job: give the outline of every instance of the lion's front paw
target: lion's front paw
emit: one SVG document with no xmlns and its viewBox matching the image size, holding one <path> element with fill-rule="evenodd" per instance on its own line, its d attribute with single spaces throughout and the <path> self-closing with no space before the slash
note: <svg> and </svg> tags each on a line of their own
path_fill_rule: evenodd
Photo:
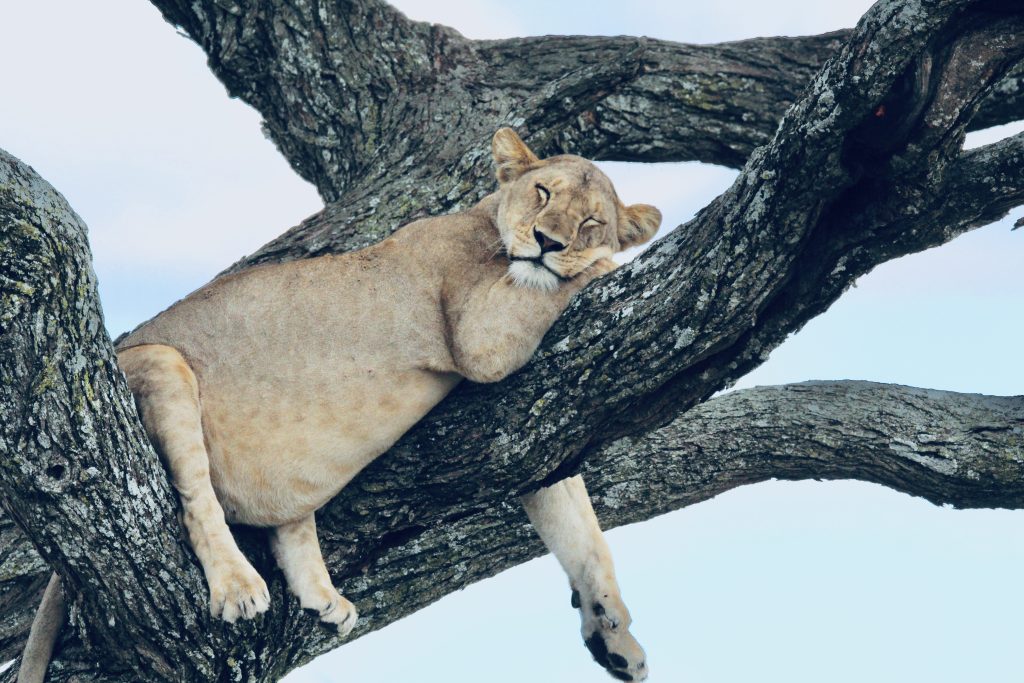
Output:
<svg viewBox="0 0 1024 683">
<path fill-rule="evenodd" d="M 221 618 L 230 623 L 234 623 L 238 618 L 249 619 L 269 609 L 270 597 L 266 584 L 260 575 L 243 557 L 240 561 L 225 562 L 223 567 L 207 576 L 210 590 L 210 611 L 212 616 Z"/>
<path fill-rule="evenodd" d="M 583 624 L 582 630 L 585 644 L 597 663 L 606 669 L 614 678 L 624 681 L 642 681 L 647 678 L 648 670 L 644 651 L 628 630 L 630 619 L 628 611 L 622 601 L 616 597 L 606 595 L 590 600 L 574 591 L 572 600 L 573 606 L 580 608 Z"/>
<path fill-rule="evenodd" d="M 610 258 L 605 258 L 597 259 L 590 267 L 595 277 L 599 277 L 610 273 L 618 268 L 618 264 Z"/>
</svg>

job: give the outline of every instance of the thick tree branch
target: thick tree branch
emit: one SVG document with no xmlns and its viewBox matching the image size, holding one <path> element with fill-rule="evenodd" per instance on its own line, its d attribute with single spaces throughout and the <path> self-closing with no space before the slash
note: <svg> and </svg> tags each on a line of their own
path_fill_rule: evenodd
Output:
<svg viewBox="0 0 1024 683">
<path fill-rule="evenodd" d="M 84 225 L 63 199 L 30 168 L 0 150 L 0 442 L 0 502 L 38 552 L 63 580 L 75 633 L 85 647 L 104 655 L 90 670 L 125 672 L 151 680 L 214 680 L 224 668 L 223 658 L 251 652 L 237 632 L 223 638 L 223 627 L 209 618 L 204 601 L 194 597 L 206 593 L 203 577 L 178 530 L 177 501 L 167 477 L 142 428 L 102 321 Z M 18 545 L 5 550 L 5 593 L 20 585 L 29 596 L 38 579 L 38 564 L 19 534 L 6 532 L 4 540 Z M 4 614 L 10 629 L 26 623 L 25 614 Z M 268 662 L 248 662 L 246 669 L 258 673 Z M 7 607 L 25 607 L 21 596 L 11 597 Z"/>
<path fill-rule="evenodd" d="M 449 98 L 461 89 L 461 82 L 446 72 L 465 59 L 468 42 L 451 29 L 411 22 L 387 4 L 373 0 L 291 1 L 257 2 L 164 0 L 154 3 L 170 22 L 182 28 L 207 52 L 210 67 L 233 96 L 242 98 L 263 114 L 266 131 L 300 175 L 316 184 L 327 202 L 337 198 L 353 178 L 367 174 L 385 142 L 400 145 L 394 152 L 401 157 L 401 141 L 395 138 L 397 130 L 408 130 L 409 139 L 416 139 L 415 129 L 429 121 L 436 103 L 451 101 L 436 94 L 447 93 Z"/>
<path fill-rule="evenodd" d="M 582 93 L 569 91 L 556 98 L 543 97 L 547 106 L 519 106 L 525 129 L 552 131 L 549 148 L 570 151 L 595 159 L 635 161 L 671 161 L 694 160 L 741 168 L 755 147 L 769 142 L 785 110 L 796 100 L 826 59 L 845 43 L 850 31 L 844 31 L 817 36 L 768 38 L 699 46 L 643 38 L 547 37 L 504 40 L 481 44 L 479 51 L 503 83 L 516 84 L 527 103 L 532 93 L 544 92 L 574 75 L 587 76 Z M 624 75 L 613 79 L 613 70 Z"/>
<path fill-rule="evenodd" d="M 711 400 L 641 438 L 630 437 L 608 443 L 590 455 L 583 471 L 604 528 L 643 520 L 708 499 L 736 487 L 773 479 L 855 479 L 874 482 L 939 503 L 965 507 L 1024 507 L 1024 397 L 991 397 L 863 382 L 810 382 L 801 384 L 759 388 L 730 393 Z M 379 559 L 368 587 L 380 585 L 380 572 L 393 572 L 395 585 L 410 580 L 413 588 L 401 594 L 412 601 L 410 612 L 457 587 L 488 576 L 543 552 L 517 506 L 504 505 L 484 510 L 440 528 L 431 527 Z M 443 559 L 453 546 L 463 564 Z M 441 575 L 442 588 L 432 589 L 430 579 Z"/>
<path fill-rule="evenodd" d="M 233 267 L 346 251 L 372 244 L 412 219 L 459 210 L 476 202 L 492 187 L 487 140 L 499 125 L 527 126 L 530 144 L 544 154 L 566 151 L 594 158 L 650 161 L 695 160 L 739 167 L 754 148 L 769 141 L 784 110 L 801 95 L 811 77 L 851 32 L 797 38 L 766 38 L 703 47 L 639 38 L 546 37 L 497 41 L 471 41 L 444 27 L 412 22 L 377 0 L 329 0 L 319 4 L 278 1 L 268 5 L 152 0 L 170 22 L 182 28 L 207 51 L 211 67 L 232 93 L 256 107 L 263 115 L 267 131 L 299 174 L 316 184 L 328 207 Z M 989 94 L 972 126 L 985 127 L 1024 118 L 1024 69 L 1019 68 Z"/>
<path fill-rule="evenodd" d="M 640 438 L 627 438 L 608 444 L 587 463 L 586 478 L 599 483 L 598 504 L 608 509 L 604 515 L 615 524 L 640 521 L 630 509 L 645 497 L 656 499 L 664 512 L 694 503 L 735 487 L 774 479 L 853 479 L 872 482 L 931 501 L 961 508 L 1023 508 L 1024 498 L 1024 396 L 994 397 L 857 381 L 812 382 L 731 392 L 700 405 L 666 426 Z M 639 482 L 649 482 L 645 490 L 638 490 Z"/>
<path fill-rule="evenodd" d="M 497 65 L 502 85 L 519 88 L 526 103 L 539 91 L 546 106 L 518 106 L 526 129 L 552 131 L 540 140 L 542 148 L 576 153 L 593 159 L 648 162 L 696 160 L 740 169 L 756 147 L 769 143 L 785 110 L 798 99 L 814 75 L 850 36 L 849 29 L 816 36 L 761 38 L 710 45 L 691 45 L 641 38 L 613 38 L 549 36 L 481 43 L 478 52 L 488 63 Z M 968 127 L 969 131 L 1024 119 L 1024 68 L 1017 68 L 991 92 Z M 576 85 L 551 98 L 547 92 L 567 80 Z"/>
</svg>

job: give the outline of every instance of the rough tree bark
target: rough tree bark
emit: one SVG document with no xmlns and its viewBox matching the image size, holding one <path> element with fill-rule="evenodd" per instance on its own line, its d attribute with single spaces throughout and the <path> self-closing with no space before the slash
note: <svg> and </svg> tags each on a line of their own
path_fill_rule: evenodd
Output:
<svg viewBox="0 0 1024 683">
<path fill-rule="evenodd" d="M 982 397 L 864 383 L 813 383 L 708 397 L 754 367 L 790 333 L 827 308 L 857 277 L 886 260 L 941 244 L 1024 203 L 1024 134 L 967 153 L 960 150 L 965 130 L 1024 118 L 1024 17 L 1014 1 L 881 0 L 854 29 L 818 37 L 761 39 L 713 46 L 690 46 L 639 38 L 558 37 L 471 42 L 450 29 L 412 22 L 378 0 L 294 1 L 153 0 L 166 17 L 203 47 L 218 78 L 263 114 L 266 129 L 298 173 L 317 184 L 327 208 L 232 268 L 361 247 L 418 216 L 463 208 L 493 188 L 486 143 L 498 125 L 516 125 L 542 154 L 567 150 L 600 159 L 709 161 L 744 168 L 732 188 L 632 264 L 587 289 L 550 332 L 533 362 L 499 386 L 463 385 L 320 514 L 321 541 L 335 580 L 368 616 L 352 637 L 383 626 L 450 592 L 542 552 L 514 498 L 535 486 L 584 470 L 605 526 L 638 521 L 765 478 L 858 478 L 957 506 L 1021 507 L 1024 500 L 1024 398 Z M 262 532 L 241 530 L 246 549 L 271 585 L 273 609 L 257 623 L 231 627 L 208 619 L 201 576 L 173 518 L 177 502 L 140 427 L 101 324 L 84 227 L 65 202 L 27 167 L 5 154 L 0 157 L 0 488 L 9 517 L 0 522 L 0 655 L 17 654 L 50 566 L 63 576 L 74 621 L 51 670 L 52 680 L 272 680 L 340 642 L 295 605 L 269 561 Z"/>
</svg>

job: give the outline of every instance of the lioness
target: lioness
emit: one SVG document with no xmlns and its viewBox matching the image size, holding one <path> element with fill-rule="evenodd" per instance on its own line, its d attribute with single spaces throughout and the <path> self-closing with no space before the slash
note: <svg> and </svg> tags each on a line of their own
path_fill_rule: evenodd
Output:
<svg viewBox="0 0 1024 683">
<path fill-rule="evenodd" d="M 491 143 L 500 188 L 466 212 L 415 221 L 378 244 L 356 252 L 261 266 L 216 279 L 129 334 L 116 347 L 147 433 L 167 463 L 184 509 L 184 523 L 209 585 L 211 614 L 227 621 L 253 617 L 269 608 L 267 585 L 236 546 L 227 522 L 270 527 L 272 551 L 299 603 L 347 634 L 358 619 L 354 606 L 335 589 L 322 560 L 313 513 L 338 493 L 359 471 L 388 448 L 464 378 L 479 382 L 497 382 L 523 365 L 572 296 L 593 279 L 613 269 L 612 253 L 651 239 L 661 222 L 660 211 L 648 205 L 623 206 L 608 178 L 589 161 L 569 154 L 540 160 L 510 128 L 496 132 Z M 629 633 L 630 616 L 621 599 L 609 553 L 581 478 L 576 476 L 522 498 L 533 525 L 570 577 L 574 605 L 581 610 L 583 636 L 595 659 L 621 681 L 644 680 L 647 672 L 643 651 Z"/>
</svg>

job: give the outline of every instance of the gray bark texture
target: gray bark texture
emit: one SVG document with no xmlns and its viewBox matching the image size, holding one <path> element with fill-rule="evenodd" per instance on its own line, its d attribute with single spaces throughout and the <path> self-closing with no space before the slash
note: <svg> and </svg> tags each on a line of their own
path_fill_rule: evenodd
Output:
<svg viewBox="0 0 1024 683">
<path fill-rule="evenodd" d="M 361 248 L 417 217 L 463 209 L 494 188 L 487 144 L 497 126 L 514 125 L 542 156 L 559 152 L 633 161 L 699 160 L 743 168 L 731 188 L 635 261 L 587 288 L 550 331 L 533 361 L 497 386 L 465 383 L 346 488 L 318 515 L 321 543 L 334 579 L 365 616 L 351 639 L 386 625 L 454 591 L 544 552 L 515 498 L 541 485 L 583 471 L 605 527 L 643 520 L 767 478 L 855 478 L 960 507 L 1024 507 L 1024 397 L 998 398 L 856 382 L 810 383 L 712 395 L 764 361 L 768 353 L 879 263 L 949 241 L 1024 204 L 1024 134 L 964 153 L 965 131 L 1024 118 L 1024 13 L 1016 1 L 880 0 L 853 29 L 816 37 L 769 38 L 698 47 L 642 38 L 552 37 L 472 42 L 449 28 L 413 22 L 379 0 L 152 0 L 167 19 L 199 44 L 228 91 L 261 111 L 267 132 L 297 172 L 317 185 L 327 207 L 231 268 Z M 49 672 L 53 681 L 268 681 L 342 643 L 289 597 L 260 530 L 237 529 L 243 547 L 271 586 L 272 610 L 256 622 L 231 626 L 208 618 L 202 574 L 182 537 L 173 490 L 141 428 L 103 327 L 83 224 L 58 194 L 18 159 L 0 156 L 0 449 L 0 658 L 17 656 L 51 568 L 62 577 L 71 618 Z"/>
</svg>

